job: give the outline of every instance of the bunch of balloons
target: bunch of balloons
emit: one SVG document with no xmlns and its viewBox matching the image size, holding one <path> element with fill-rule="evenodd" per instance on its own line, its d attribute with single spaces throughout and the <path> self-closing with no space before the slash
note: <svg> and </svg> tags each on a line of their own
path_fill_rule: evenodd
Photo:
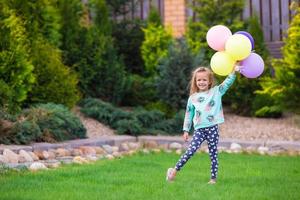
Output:
<svg viewBox="0 0 300 200">
<path fill-rule="evenodd" d="M 254 48 L 254 40 L 252 36 L 248 32 L 242 31 L 237 32 L 232 35 L 231 31 L 226 26 L 220 25 L 212 26 L 207 33 L 206 38 L 208 45 L 213 49 L 217 51 L 212 57 L 210 63 L 212 69 L 217 75 L 225 76 L 232 72 L 237 62 L 239 62 L 240 70 L 241 74 L 248 78 L 255 78 L 259 76 L 263 73 L 264 69 L 264 62 L 260 55 L 253 52 Z"/>
</svg>

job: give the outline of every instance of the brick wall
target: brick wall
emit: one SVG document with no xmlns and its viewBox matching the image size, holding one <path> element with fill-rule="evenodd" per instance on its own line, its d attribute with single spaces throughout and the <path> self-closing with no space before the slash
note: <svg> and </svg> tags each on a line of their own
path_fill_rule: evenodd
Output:
<svg viewBox="0 0 300 200">
<path fill-rule="evenodd" d="M 172 32 L 174 37 L 180 37 L 185 33 L 187 17 L 186 14 L 186 4 L 185 0 L 165 0 L 164 3 L 164 23 L 166 26 L 170 26 L 172 28 Z"/>
</svg>

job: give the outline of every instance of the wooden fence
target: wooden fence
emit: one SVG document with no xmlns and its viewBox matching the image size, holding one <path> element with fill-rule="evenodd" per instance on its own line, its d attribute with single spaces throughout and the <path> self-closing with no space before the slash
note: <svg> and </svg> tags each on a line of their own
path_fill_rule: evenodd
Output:
<svg viewBox="0 0 300 200">
<path fill-rule="evenodd" d="M 264 37 L 266 42 L 281 41 L 286 36 L 286 32 L 289 26 L 291 20 L 294 13 L 289 8 L 293 0 L 245 0 L 245 6 L 243 14 L 244 19 L 253 16 L 251 15 L 256 15 L 260 18 L 260 23 L 264 33 Z M 300 0 L 294 0 L 295 3 L 300 4 Z"/>
<path fill-rule="evenodd" d="M 292 2 L 293 1 L 300 5 L 300 0 L 245 0 L 245 7 L 241 18 L 246 19 L 254 15 L 258 15 L 264 33 L 265 41 L 267 42 L 278 41 L 282 41 L 283 37 L 286 35 L 286 31 L 288 27 L 294 13 L 289 8 Z M 115 16 L 116 19 L 131 19 L 136 18 L 147 19 L 151 6 L 156 7 L 159 11 L 163 19 L 164 13 L 164 0 L 132 0 L 130 4 L 128 4 L 126 9 L 130 11 L 121 16 Z M 193 16 L 193 13 L 191 9 L 187 7 L 187 16 Z M 188 3 L 192 2 L 192 0 L 187 0 Z"/>
<path fill-rule="evenodd" d="M 291 20 L 294 14 L 294 11 L 290 10 L 290 5 L 292 4 L 300 6 L 300 0 L 245 0 L 245 6 L 242 15 L 242 19 L 246 19 L 254 15 L 257 15 L 264 33 L 264 38 L 268 46 L 271 53 L 274 57 L 281 57 L 280 53 L 280 49 L 283 44 L 282 41 L 285 36 Z M 164 18 L 164 0 L 132 0 L 130 4 L 125 8 L 130 11 L 121 16 L 115 16 L 116 20 L 137 18 L 146 19 L 152 6 L 157 8 L 163 20 Z M 191 8 L 190 9 L 187 5 L 186 10 L 187 17 L 191 17 L 195 20 L 197 20 Z M 187 4 L 193 4 L 193 0 L 186 0 Z"/>
</svg>

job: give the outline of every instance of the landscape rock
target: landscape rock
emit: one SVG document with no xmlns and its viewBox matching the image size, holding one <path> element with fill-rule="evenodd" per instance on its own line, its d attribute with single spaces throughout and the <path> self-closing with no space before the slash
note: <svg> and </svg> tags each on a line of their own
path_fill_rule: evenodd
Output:
<svg viewBox="0 0 300 200">
<path fill-rule="evenodd" d="M 113 152 L 113 148 L 109 145 L 103 145 L 102 147 L 108 154 L 112 154 Z"/>
<path fill-rule="evenodd" d="M 87 146 L 80 146 L 79 148 L 83 153 L 85 155 L 94 155 L 95 156 L 96 155 L 96 151 L 93 147 Z"/>
<path fill-rule="evenodd" d="M 155 141 L 149 140 L 151 141 L 145 141 L 144 143 L 144 147 L 150 149 L 158 148 L 158 143 Z"/>
<path fill-rule="evenodd" d="M 39 159 L 36 155 L 35 153 L 34 155 L 34 153 L 30 151 L 30 152 L 27 153 L 32 157 L 32 158 L 34 161 L 38 161 Z"/>
<path fill-rule="evenodd" d="M 57 157 L 61 157 L 70 156 L 71 154 L 71 152 L 66 149 L 62 148 L 59 148 L 55 150 L 55 153 Z"/>
<path fill-rule="evenodd" d="M 82 150 L 80 149 L 79 149 L 75 148 L 77 149 L 72 149 L 71 151 L 71 155 L 74 156 L 82 156 L 83 154 Z"/>
<path fill-rule="evenodd" d="M 5 164 L 9 162 L 7 158 L 5 156 L 1 155 L 0 156 L 0 164 Z"/>
<path fill-rule="evenodd" d="M 267 153 L 269 150 L 269 148 L 264 146 L 260 146 L 257 150 L 259 154 L 263 155 L 267 154 Z"/>
<path fill-rule="evenodd" d="M 129 147 L 128 143 L 122 143 L 120 146 L 120 151 L 129 151 L 130 148 Z"/>
<path fill-rule="evenodd" d="M 169 146 L 170 149 L 173 150 L 182 149 L 182 145 L 181 144 L 176 142 L 172 142 Z"/>
<path fill-rule="evenodd" d="M 19 162 L 19 158 L 18 154 L 15 153 L 9 149 L 5 149 L 4 148 L 3 155 L 9 163 L 17 163 Z"/>
<path fill-rule="evenodd" d="M 132 150 L 136 150 L 140 148 L 141 147 L 140 143 L 130 142 L 129 141 L 128 145 L 131 151 Z"/>
<path fill-rule="evenodd" d="M 231 151 L 235 153 L 238 153 L 242 151 L 242 146 L 240 144 L 236 143 L 231 143 L 230 148 Z"/>
<path fill-rule="evenodd" d="M 80 156 L 77 156 L 73 158 L 73 162 L 79 164 L 89 163 L 88 162 L 88 160 Z"/>
<path fill-rule="evenodd" d="M 105 158 L 109 160 L 113 160 L 114 158 L 114 156 L 110 154 L 106 155 Z"/>
<path fill-rule="evenodd" d="M 35 162 L 31 164 L 29 168 L 31 171 L 35 171 L 48 169 L 43 163 L 39 162 Z"/>
</svg>

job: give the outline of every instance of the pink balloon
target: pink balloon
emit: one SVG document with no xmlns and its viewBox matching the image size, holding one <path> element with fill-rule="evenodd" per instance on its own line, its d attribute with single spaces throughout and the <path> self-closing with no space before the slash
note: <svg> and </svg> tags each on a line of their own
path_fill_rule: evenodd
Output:
<svg viewBox="0 0 300 200">
<path fill-rule="evenodd" d="M 213 49 L 217 51 L 224 51 L 225 49 L 225 44 L 227 40 L 232 34 L 230 30 L 225 26 L 221 25 L 218 25 L 211 27 L 208 31 L 206 35 L 206 39 L 209 46 Z"/>
</svg>

